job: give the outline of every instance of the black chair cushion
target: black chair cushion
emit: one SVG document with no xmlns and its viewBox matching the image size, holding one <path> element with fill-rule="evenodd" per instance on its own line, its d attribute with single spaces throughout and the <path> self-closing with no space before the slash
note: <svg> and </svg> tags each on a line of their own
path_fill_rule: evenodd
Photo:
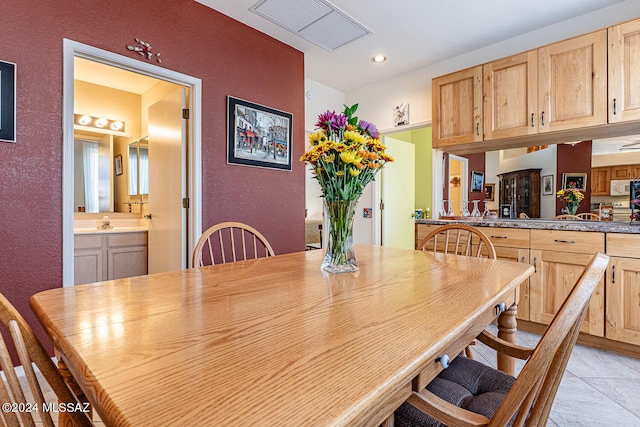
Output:
<svg viewBox="0 0 640 427">
<path fill-rule="evenodd" d="M 451 362 L 450 366 L 439 374 L 426 388 L 431 392 L 443 399 L 457 406 L 482 415 L 491 418 L 509 390 L 515 382 L 515 378 L 479 362 L 460 355 Z M 395 425 L 399 427 L 440 427 L 444 425 L 418 410 L 408 403 L 404 403 L 395 413 Z"/>
</svg>

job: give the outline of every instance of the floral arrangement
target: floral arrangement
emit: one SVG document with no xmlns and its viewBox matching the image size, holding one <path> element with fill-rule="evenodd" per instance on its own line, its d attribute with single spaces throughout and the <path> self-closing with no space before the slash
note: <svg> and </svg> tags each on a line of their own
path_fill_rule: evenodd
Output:
<svg viewBox="0 0 640 427">
<path fill-rule="evenodd" d="M 580 191 L 574 188 L 569 188 L 567 189 L 559 190 L 557 193 L 557 197 L 565 203 L 568 213 L 572 215 L 576 214 L 577 209 L 584 198 L 584 194 Z"/>
<path fill-rule="evenodd" d="M 350 107 L 346 106 L 343 113 L 337 114 L 333 111 L 327 111 L 319 116 L 316 125 L 317 131 L 309 136 L 310 148 L 299 159 L 312 165 L 314 177 L 321 185 L 323 197 L 328 201 L 335 200 L 354 201 L 359 199 L 364 189 L 369 182 L 373 181 L 378 170 L 387 162 L 392 162 L 393 158 L 385 152 L 386 146 L 379 141 L 380 135 L 376 126 L 372 123 L 356 118 L 354 114 L 358 107 L 358 103 Z"/>
</svg>

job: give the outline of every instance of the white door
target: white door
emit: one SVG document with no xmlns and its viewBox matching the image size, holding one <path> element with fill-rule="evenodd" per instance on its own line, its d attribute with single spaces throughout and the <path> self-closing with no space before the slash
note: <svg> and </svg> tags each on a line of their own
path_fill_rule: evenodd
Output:
<svg viewBox="0 0 640 427">
<path fill-rule="evenodd" d="M 413 249 L 415 245 L 415 223 L 414 219 L 415 207 L 415 148 L 413 144 L 388 137 L 384 137 L 384 142 L 387 147 L 386 152 L 391 153 L 396 161 L 385 165 L 381 172 L 381 196 L 384 207 L 382 211 L 382 245 L 386 246 Z"/>
<path fill-rule="evenodd" d="M 182 206 L 182 201 L 186 194 L 186 122 L 182 117 L 182 112 L 186 105 L 185 89 L 179 89 L 150 107 L 148 116 L 149 132 L 149 211 L 151 217 L 149 221 L 148 248 L 149 263 L 148 268 L 150 274 L 187 268 L 186 255 L 186 210 Z"/>
</svg>

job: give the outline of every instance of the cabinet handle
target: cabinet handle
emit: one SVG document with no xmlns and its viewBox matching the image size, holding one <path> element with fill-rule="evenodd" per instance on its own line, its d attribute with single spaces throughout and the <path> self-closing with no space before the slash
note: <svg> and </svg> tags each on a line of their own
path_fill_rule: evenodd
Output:
<svg viewBox="0 0 640 427">
<path fill-rule="evenodd" d="M 476 133 L 478 137 L 479 135 L 479 123 L 477 123 L 476 126 Z"/>
<path fill-rule="evenodd" d="M 542 111 L 541 114 L 541 125 L 544 126 L 544 111 Z"/>
<path fill-rule="evenodd" d="M 532 113 L 531 116 L 531 126 L 533 129 L 534 125 L 534 113 Z"/>
<path fill-rule="evenodd" d="M 560 243 L 565 243 L 573 244 L 577 243 L 573 240 L 554 239 L 554 241 Z"/>
<path fill-rule="evenodd" d="M 613 98 L 613 114 L 616 115 L 616 98 Z"/>
<path fill-rule="evenodd" d="M 448 368 L 450 363 L 450 359 L 448 355 L 446 354 L 445 354 L 440 357 L 437 357 L 436 359 L 436 363 L 440 363 L 444 370 Z"/>
<path fill-rule="evenodd" d="M 534 273 L 537 273 L 537 257 L 534 257 L 533 263 L 534 269 Z"/>
<path fill-rule="evenodd" d="M 524 263 L 525 263 L 525 256 L 522 256 L 521 262 Z"/>
<path fill-rule="evenodd" d="M 502 239 L 506 239 L 509 237 L 505 236 L 501 236 L 491 235 L 491 238 Z"/>
<path fill-rule="evenodd" d="M 615 284 L 615 266 L 616 265 L 612 266 L 612 284 Z"/>
</svg>

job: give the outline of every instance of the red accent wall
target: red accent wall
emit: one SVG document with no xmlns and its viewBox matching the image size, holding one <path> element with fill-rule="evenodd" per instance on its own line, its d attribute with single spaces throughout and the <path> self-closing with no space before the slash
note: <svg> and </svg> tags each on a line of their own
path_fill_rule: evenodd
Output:
<svg viewBox="0 0 640 427">
<path fill-rule="evenodd" d="M 585 196 L 576 213 L 581 213 L 590 212 L 591 202 L 590 198 L 591 192 L 591 169 L 592 147 L 592 141 L 583 141 L 573 146 L 569 144 L 557 144 L 557 169 L 556 192 L 562 189 L 563 173 L 587 173 Z M 564 203 L 560 199 L 556 198 L 556 215 L 561 214 L 561 209 L 565 207 Z"/>
<path fill-rule="evenodd" d="M 203 229 L 220 221 L 240 221 L 254 226 L 264 234 L 278 254 L 304 250 L 304 165 L 297 160 L 304 151 L 304 59 L 302 53 L 270 37 L 191 0 L 113 0 L 108 2 L 60 0 L 53 2 L 3 1 L 0 6 L 2 33 L 0 40 L 0 59 L 17 63 L 17 144 L 0 143 L 0 289 L 36 329 L 40 329 L 28 305 L 29 296 L 40 291 L 62 286 L 62 115 L 63 37 L 144 61 L 143 57 L 125 48 L 137 37 L 151 44 L 154 52 L 161 53 L 162 63 L 155 65 L 203 79 L 202 113 Z M 293 113 L 293 168 L 292 172 L 226 165 L 226 100 L 227 94 Z"/>
</svg>

